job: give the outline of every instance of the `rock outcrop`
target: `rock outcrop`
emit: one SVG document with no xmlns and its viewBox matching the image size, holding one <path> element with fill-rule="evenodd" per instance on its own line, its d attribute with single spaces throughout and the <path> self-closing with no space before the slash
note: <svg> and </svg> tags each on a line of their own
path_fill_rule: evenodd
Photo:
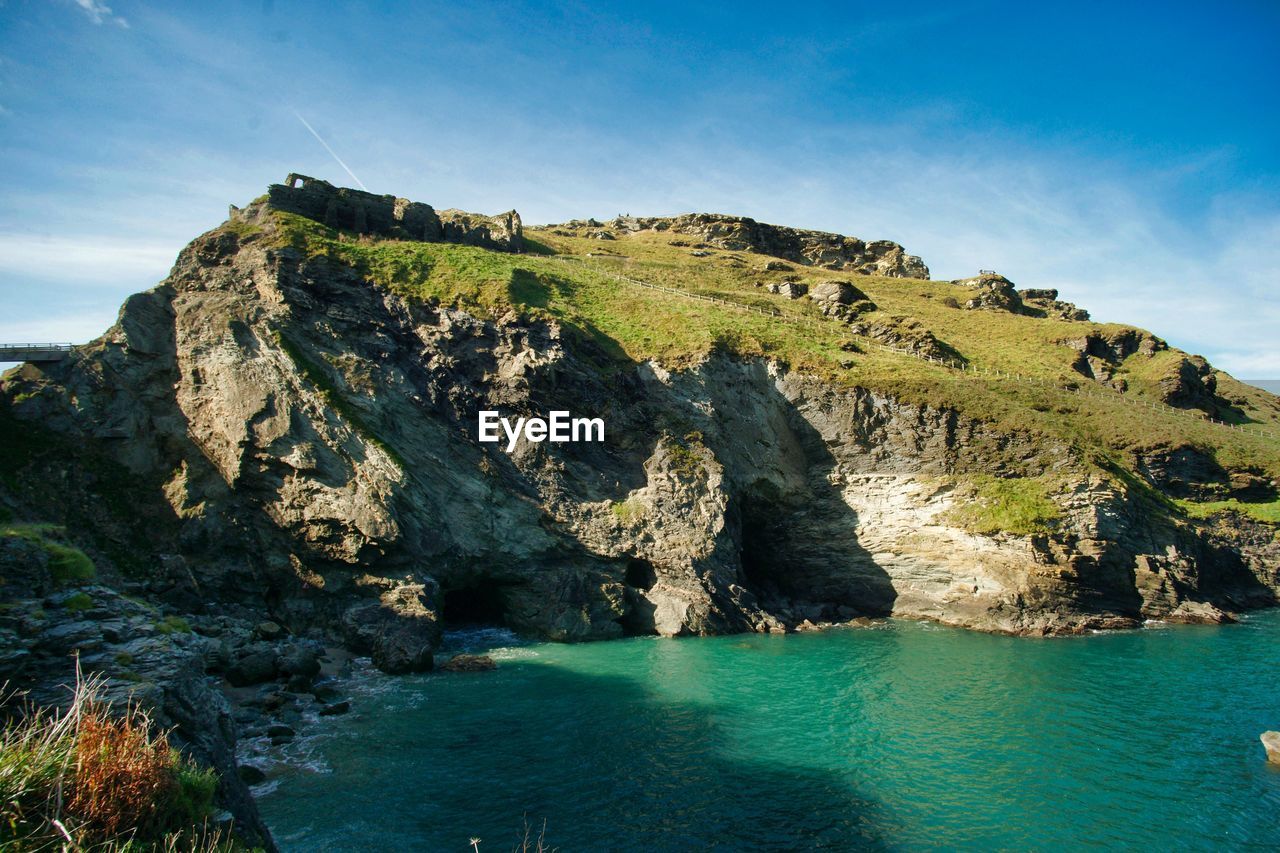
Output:
<svg viewBox="0 0 1280 853">
<path fill-rule="evenodd" d="M 798 229 L 761 223 L 749 218 L 712 214 L 688 214 L 674 217 L 620 217 L 609 224 L 616 230 L 630 232 L 651 230 L 686 235 L 710 246 L 733 251 L 750 251 L 785 259 L 799 264 L 868 275 L 924 279 L 929 277 L 928 268 L 919 257 L 907 254 L 899 244 L 884 240 L 866 242 L 860 239 L 827 232 Z"/>
<path fill-rule="evenodd" d="M 1266 731 L 1259 737 L 1263 745 L 1267 759 L 1271 763 L 1280 764 L 1280 732 L 1274 731 Z"/>
<path fill-rule="evenodd" d="M 1018 291 L 1012 282 L 1004 276 L 992 271 L 982 271 L 978 276 L 954 281 L 951 283 L 971 290 L 974 294 L 964 302 L 963 307 L 969 310 L 997 310 L 1037 317 L 1045 317 L 1070 321 L 1086 321 L 1090 318 L 1088 312 L 1071 303 L 1059 301 L 1057 289 L 1029 289 Z"/>
<path fill-rule="evenodd" d="M 438 212 L 430 205 L 388 195 L 377 195 L 366 191 L 336 187 L 326 181 L 291 173 L 283 184 L 271 184 L 264 200 L 242 210 L 233 206 L 230 213 L 233 220 L 254 221 L 261 208 L 298 214 L 336 229 L 381 237 L 431 242 L 452 242 L 479 246 L 496 250 L 517 252 L 523 250 L 523 234 L 520 216 L 514 210 L 496 217 L 477 215 L 454 209 Z"/>
<path fill-rule="evenodd" d="M 840 281 L 823 281 L 814 287 L 809 296 L 824 315 L 851 323 L 860 315 L 876 309 L 876 307 L 865 294 L 850 282 Z"/>
</svg>

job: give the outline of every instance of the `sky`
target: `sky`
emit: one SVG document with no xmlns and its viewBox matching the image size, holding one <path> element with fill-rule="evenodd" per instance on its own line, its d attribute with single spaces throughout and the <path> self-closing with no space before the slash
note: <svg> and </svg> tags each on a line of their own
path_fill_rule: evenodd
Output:
<svg viewBox="0 0 1280 853">
<path fill-rule="evenodd" d="M 901 243 L 943 280 L 996 269 L 1022 287 L 1053 287 L 1101 320 L 1141 326 L 1243 378 L 1280 378 L 1280 6 L 1275 2 L 1135 3 L 917 2 L 871 3 L 442 3 L 136 2 L 132 0 L 0 0 L 0 341 L 88 341 L 110 326 L 124 297 L 163 280 L 181 247 L 292 171 L 355 186 L 339 159 L 372 191 L 486 213 L 518 209 L 526 223 L 708 211 Z"/>
</svg>

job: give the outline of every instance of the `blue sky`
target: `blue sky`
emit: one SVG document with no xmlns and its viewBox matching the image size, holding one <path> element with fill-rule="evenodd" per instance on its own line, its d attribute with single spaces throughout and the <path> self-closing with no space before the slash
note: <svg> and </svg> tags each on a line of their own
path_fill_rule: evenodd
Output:
<svg viewBox="0 0 1280 853">
<path fill-rule="evenodd" d="M 587 216 L 713 211 L 903 243 L 943 279 L 996 268 L 1024 287 L 1057 287 L 1100 319 L 1141 325 L 1243 377 L 1280 377 L 1280 5 L 1272 3 L 1061 4 L 997 3 L 792 4 L 480 3 L 148 3 L 129 0 L 1 0 L 0 13 L 0 340 L 88 340 L 109 326 L 123 297 L 162 280 L 181 246 L 292 170 L 350 185 L 351 180 L 294 115 L 302 114 L 371 190 L 488 213 L 516 207 L 531 224 Z"/>
</svg>

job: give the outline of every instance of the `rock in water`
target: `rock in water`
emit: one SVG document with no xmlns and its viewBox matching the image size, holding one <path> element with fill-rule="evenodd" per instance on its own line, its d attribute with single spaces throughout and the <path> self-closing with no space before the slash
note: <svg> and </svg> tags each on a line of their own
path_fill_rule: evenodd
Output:
<svg viewBox="0 0 1280 853">
<path fill-rule="evenodd" d="M 1269 763 L 1280 765 L 1280 732 L 1276 731 L 1268 731 L 1261 734 L 1260 739 L 1266 752 L 1266 756 Z"/>
<path fill-rule="evenodd" d="M 496 669 L 496 662 L 488 655 L 457 654 L 438 668 L 442 671 L 453 672 L 478 672 Z"/>
</svg>

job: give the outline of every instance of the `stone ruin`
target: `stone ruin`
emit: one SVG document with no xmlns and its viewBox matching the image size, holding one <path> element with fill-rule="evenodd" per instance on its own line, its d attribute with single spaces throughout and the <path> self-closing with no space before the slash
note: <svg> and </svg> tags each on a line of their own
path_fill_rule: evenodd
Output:
<svg viewBox="0 0 1280 853">
<path fill-rule="evenodd" d="M 339 230 L 394 239 L 468 244 L 501 251 L 518 252 L 523 250 L 522 222 L 515 210 L 496 216 L 484 216 L 451 209 L 437 212 L 431 205 L 389 195 L 381 195 L 345 187 L 337 187 L 324 180 L 290 172 L 284 183 L 270 185 L 266 199 L 267 208 L 300 215 Z"/>
</svg>

